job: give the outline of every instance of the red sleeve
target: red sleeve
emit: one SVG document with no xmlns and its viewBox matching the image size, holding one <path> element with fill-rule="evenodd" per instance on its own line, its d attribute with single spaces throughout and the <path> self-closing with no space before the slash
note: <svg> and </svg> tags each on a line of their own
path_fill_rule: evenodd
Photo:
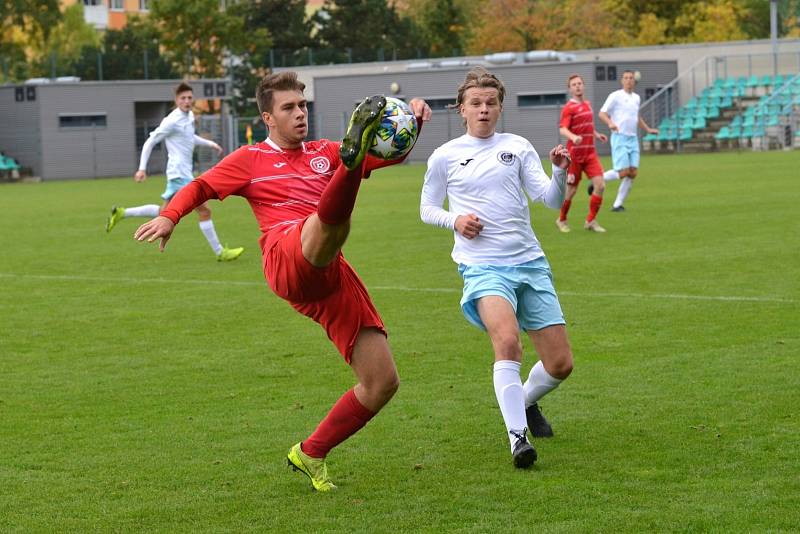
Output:
<svg viewBox="0 0 800 534">
<path fill-rule="evenodd" d="M 572 105 L 571 107 L 568 102 L 562 109 L 560 118 L 559 127 L 565 127 L 569 129 L 571 124 L 572 112 Z"/>
<path fill-rule="evenodd" d="M 223 199 L 232 194 L 236 194 L 241 189 L 249 184 L 252 178 L 253 156 L 259 148 L 246 145 L 234 151 L 198 178 L 203 180 L 215 193 L 214 198 Z"/>
<path fill-rule="evenodd" d="M 364 161 L 363 171 L 363 175 L 365 178 L 369 178 L 371 171 L 397 164 L 401 163 L 406 159 L 413 149 L 413 146 L 405 155 L 397 159 L 391 160 L 386 160 L 373 156 L 368 153 Z M 417 135 L 417 140 L 421 134 L 424 122 L 421 117 L 417 117 L 418 130 Z"/>
<path fill-rule="evenodd" d="M 204 202 L 217 197 L 213 189 L 200 178 L 194 180 L 184 187 L 170 200 L 168 204 L 160 213 L 160 215 L 168 218 L 176 225 L 182 217 L 189 213 Z"/>
</svg>

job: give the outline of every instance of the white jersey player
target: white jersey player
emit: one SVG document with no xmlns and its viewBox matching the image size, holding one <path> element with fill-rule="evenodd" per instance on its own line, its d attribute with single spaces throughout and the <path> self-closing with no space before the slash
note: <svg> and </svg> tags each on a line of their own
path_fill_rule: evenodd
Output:
<svg viewBox="0 0 800 534">
<path fill-rule="evenodd" d="M 481 66 L 469 71 L 458 91 L 457 105 L 466 127 L 466 134 L 439 147 L 430 157 L 421 196 L 420 214 L 424 222 L 455 231 L 455 243 L 452 255 L 464 280 L 461 308 L 468 321 L 488 332 L 494 348 L 494 389 L 508 434 L 514 465 L 521 468 L 531 466 L 538 455 L 527 439 L 527 429 L 535 437 L 553 436 L 552 429 L 539 410 L 538 401 L 571 373 L 573 362 L 562 313 L 552 282 L 550 268 L 531 226 L 528 201 L 541 202 L 554 209 L 561 208 L 566 188 L 566 169 L 570 162 L 567 150 L 560 144 L 549 153 L 554 172 L 552 180 L 544 171 L 539 156 L 528 141 L 518 136 L 494 131 L 501 113 L 505 91 L 503 83 Z M 539 353 L 540 361 L 534 365 L 524 386 L 520 374 L 522 351 L 520 330 L 527 332 Z M 448 211 L 442 208 L 447 199 Z"/>
<path fill-rule="evenodd" d="M 177 192 L 193 180 L 192 159 L 195 145 L 209 147 L 222 154 L 222 148 L 216 143 L 195 134 L 194 115 L 191 110 L 193 103 L 193 92 L 191 86 L 182 82 L 175 90 L 175 100 L 176 108 L 164 118 L 158 127 L 152 131 L 143 146 L 138 170 L 133 177 L 136 182 L 143 182 L 147 179 L 146 171 L 147 163 L 154 147 L 162 141 L 167 147 L 168 158 L 166 173 L 167 177 L 167 186 L 162 196 L 164 207 Z M 243 247 L 227 248 L 221 244 L 216 232 L 207 202 L 197 207 L 200 228 L 219 261 L 233 261 L 243 253 Z M 122 218 L 133 217 L 157 217 L 161 208 L 155 204 L 133 207 L 113 206 L 105 228 L 108 233 Z"/>
</svg>

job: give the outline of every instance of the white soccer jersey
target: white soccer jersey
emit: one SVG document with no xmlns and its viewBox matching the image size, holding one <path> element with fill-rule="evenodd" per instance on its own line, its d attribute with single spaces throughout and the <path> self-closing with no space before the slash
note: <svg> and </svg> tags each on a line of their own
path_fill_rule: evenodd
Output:
<svg viewBox="0 0 800 534">
<path fill-rule="evenodd" d="M 143 146 L 139 166 L 139 170 L 146 170 L 147 163 L 153 149 L 159 142 L 164 141 L 168 154 L 166 173 L 168 179 L 185 178 L 189 179 L 193 178 L 192 156 L 195 144 L 203 146 L 213 147 L 216 143 L 195 135 L 194 116 L 191 111 L 184 113 L 178 107 L 164 118 L 156 129 L 152 131 Z"/>
<path fill-rule="evenodd" d="M 531 226 L 528 196 L 533 201 L 543 202 L 551 208 L 559 209 L 564 198 L 566 172 L 554 165 L 554 180 L 546 174 L 536 151 L 526 139 L 513 134 L 497 133 L 485 140 L 465 134 L 437 148 L 429 159 L 421 195 L 420 214 L 423 222 L 454 230 L 457 216 L 474 213 L 485 227 L 478 236 L 470 240 L 456 232 L 452 258 L 456 263 L 471 265 L 516 265 L 535 259 L 544 255 Z M 448 211 L 442 208 L 445 198 L 448 202 Z"/>
<path fill-rule="evenodd" d="M 625 135 L 637 136 L 638 132 L 638 128 L 640 101 L 640 97 L 636 92 L 627 93 L 625 90 L 621 89 L 610 93 L 600 111 L 608 113 L 611 119 L 619 128 L 618 133 Z"/>
</svg>

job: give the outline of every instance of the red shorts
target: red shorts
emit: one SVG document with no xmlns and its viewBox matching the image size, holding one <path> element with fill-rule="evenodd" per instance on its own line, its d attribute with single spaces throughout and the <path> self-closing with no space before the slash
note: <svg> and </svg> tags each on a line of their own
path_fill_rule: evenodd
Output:
<svg viewBox="0 0 800 534">
<path fill-rule="evenodd" d="M 582 161 L 580 161 L 573 159 L 568 170 L 567 183 L 571 185 L 576 185 L 581 181 L 582 173 L 586 173 L 589 178 L 603 175 L 603 168 L 595 152 Z"/>
<path fill-rule="evenodd" d="M 296 310 L 320 324 L 348 364 L 358 335 L 363 328 L 374 327 L 386 335 L 384 324 L 360 278 L 340 253 L 330 264 L 322 268 L 315 267 L 303 256 L 300 237 L 304 221 L 276 239 L 269 250 L 264 251 L 264 274 L 271 288 L 280 297 L 288 301 Z"/>
</svg>

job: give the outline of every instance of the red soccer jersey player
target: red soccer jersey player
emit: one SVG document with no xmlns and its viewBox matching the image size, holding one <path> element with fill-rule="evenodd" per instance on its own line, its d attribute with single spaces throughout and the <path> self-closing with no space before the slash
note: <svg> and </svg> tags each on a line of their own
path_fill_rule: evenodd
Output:
<svg viewBox="0 0 800 534">
<path fill-rule="evenodd" d="M 567 147 L 570 153 L 572 162 L 568 171 L 566 196 L 556 223 L 561 232 L 569 232 L 570 228 L 567 224 L 567 216 L 571 203 L 584 172 L 591 179 L 594 190 L 590 198 L 590 209 L 584 225 L 585 229 L 597 232 L 606 232 L 596 221 L 596 215 L 602 203 L 602 196 L 604 189 L 603 170 L 594 145 L 595 137 L 606 143 L 608 137 L 595 131 L 593 119 L 593 113 L 590 102 L 584 99 L 584 83 L 581 77 L 576 74 L 569 77 L 568 86 L 571 98 L 562 109 L 560 120 L 560 133 L 568 139 Z"/>
<path fill-rule="evenodd" d="M 295 309 L 319 323 L 356 374 L 358 383 L 341 397 L 311 435 L 290 449 L 288 459 L 291 465 L 309 476 L 316 491 L 329 491 L 336 487 L 328 478 L 325 458 L 330 450 L 363 427 L 391 398 L 397 389 L 399 381 L 382 321 L 358 275 L 344 259 L 341 250 L 349 231 L 351 215 L 361 181 L 371 170 L 401 161 L 386 162 L 366 155 L 386 102 L 382 95 L 366 99 L 356 108 L 342 144 L 326 140 L 304 142 L 307 132 L 307 110 L 304 87 L 293 72 L 267 75 L 256 90 L 258 104 L 270 136 L 265 142 L 240 148 L 178 193 L 160 216 L 140 227 L 134 238 L 149 241 L 161 238 L 162 251 L 176 223 L 195 206 L 209 199 L 238 195 L 248 200 L 262 232 L 261 243 L 265 277 L 275 293 L 289 302 Z M 421 100 L 411 100 L 410 105 L 420 122 L 430 117 L 430 108 Z"/>
</svg>

